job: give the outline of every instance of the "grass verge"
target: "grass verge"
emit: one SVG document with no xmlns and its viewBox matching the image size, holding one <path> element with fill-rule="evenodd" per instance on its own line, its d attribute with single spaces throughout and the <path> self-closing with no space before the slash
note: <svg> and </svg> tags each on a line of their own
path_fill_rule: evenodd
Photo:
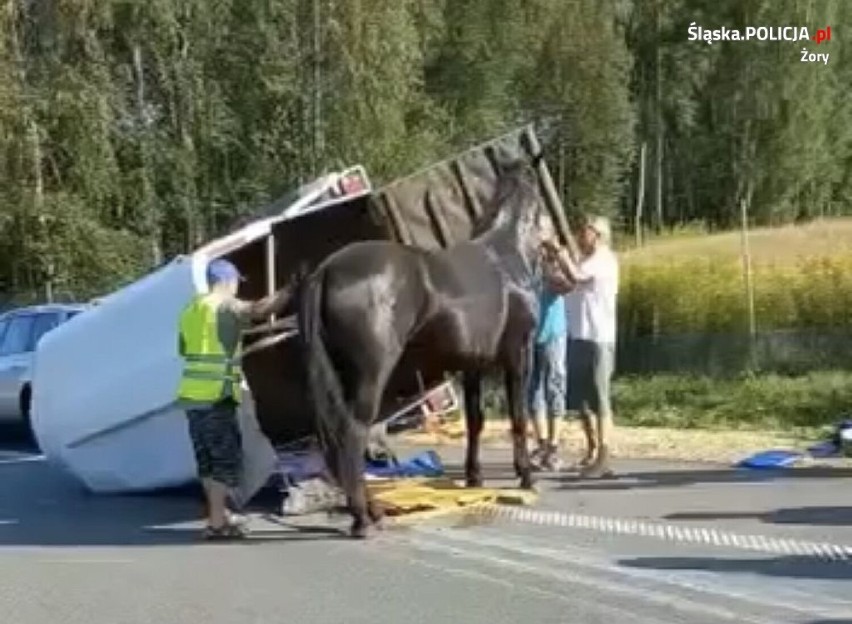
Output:
<svg viewBox="0 0 852 624">
<path fill-rule="evenodd" d="M 785 432 L 760 430 L 742 431 L 721 431 L 694 429 L 685 430 L 653 427 L 640 427 L 618 424 L 615 430 L 613 442 L 613 452 L 617 458 L 675 460 L 704 462 L 733 463 L 755 452 L 768 449 L 804 449 L 815 440 L 803 431 Z M 399 436 L 400 441 L 409 446 L 441 448 L 465 445 L 465 426 L 461 419 L 450 419 L 441 426 L 427 431 L 407 432 Z M 581 430 L 577 421 L 571 421 L 560 426 L 560 447 L 567 459 L 579 458 L 584 450 Z M 494 448 L 509 448 L 511 444 L 508 422 L 494 419 L 486 422 L 481 439 L 483 445 Z"/>
<path fill-rule="evenodd" d="M 614 399 L 619 420 L 628 425 L 687 429 L 732 430 L 774 430 L 781 431 L 812 430 L 835 423 L 852 404 L 852 372 L 834 370 L 813 372 L 796 376 L 768 374 L 757 375 L 745 374 L 733 379 L 714 379 L 704 376 L 682 375 L 658 375 L 647 377 L 623 377 L 615 382 Z"/>
<path fill-rule="evenodd" d="M 844 371 L 821 371 L 793 377 L 774 375 L 745 375 L 733 379 L 719 380 L 697 376 L 662 375 L 650 377 L 619 378 L 615 384 L 616 430 L 613 445 L 618 457 L 701 461 L 731 463 L 757 451 L 778 448 L 803 450 L 808 446 L 823 439 L 852 403 L 852 373 Z M 429 431 L 405 433 L 402 438 L 406 443 L 432 446 L 465 444 L 464 420 L 456 417 Z M 510 442 L 507 419 L 493 413 L 486 424 L 482 437 L 483 445 L 508 446 Z M 578 423 L 572 420 L 561 428 L 560 439 L 569 456 L 581 453 L 582 436 Z"/>
</svg>

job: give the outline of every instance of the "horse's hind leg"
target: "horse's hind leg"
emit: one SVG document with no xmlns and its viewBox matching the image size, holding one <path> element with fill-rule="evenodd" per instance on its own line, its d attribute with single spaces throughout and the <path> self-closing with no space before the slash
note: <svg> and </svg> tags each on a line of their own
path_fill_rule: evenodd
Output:
<svg viewBox="0 0 852 624">
<path fill-rule="evenodd" d="M 359 505 L 361 500 L 370 520 L 380 529 L 383 516 L 383 511 L 381 507 L 370 495 L 366 486 L 366 481 L 363 477 L 364 461 L 366 453 L 369 430 L 379 412 L 382 397 L 391 371 L 396 362 L 396 358 L 388 357 L 382 364 L 368 374 L 363 370 L 361 376 L 362 382 L 358 388 L 352 410 L 355 424 L 363 429 L 365 434 L 359 450 L 361 478 Z M 352 533 L 363 523 L 356 515 Z"/>
<path fill-rule="evenodd" d="M 514 455 L 514 465 L 516 473 L 520 480 L 520 486 L 524 489 L 531 489 L 533 485 L 531 466 L 526 437 L 527 431 L 527 415 L 523 403 L 523 395 L 525 376 L 523 366 L 514 366 L 507 368 L 505 375 L 505 386 L 510 413 Z"/>
<path fill-rule="evenodd" d="M 367 429 L 359 422 L 352 419 L 348 419 L 339 442 L 338 455 L 336 459 L 337 477 L 347 499 L 347 504 L 349 511 L 353 518 L 353 523 L 351 527 L 351 536 L 361 538 L 366 537 L 369 524 L 365 482 L 363 473 L 367 436 Z"/>
<path fill-rule="evenodd" d="M 479 455 L 480 436 L 482 431 L 484 418 L 481 408 L 481 375 L 477 373 L 465 373 L 463 380 L 467 437 L 467 446 L 465 468 L 467 487 L 481 487 L 482 483 L 481 465 Z"/>
</svg>

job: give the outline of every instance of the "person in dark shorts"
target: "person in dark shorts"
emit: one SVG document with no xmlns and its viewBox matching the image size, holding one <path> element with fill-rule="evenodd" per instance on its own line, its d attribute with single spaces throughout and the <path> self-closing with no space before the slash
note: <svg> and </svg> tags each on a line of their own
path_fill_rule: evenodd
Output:
<svg viewBox="0 0 852 624">
<path fill-rule="evenodd" d="M 611 382 L 615 361 L 616 321 L 616 302 L 618 290 L 619 272 L 617 257 L 611 247 L 611 232 L 609 222 L 605 217 L 588 218 L 578 239 L 581 256 L 576 263 L 567 251 L 553 241 L 545 241 L 545 245 L 554 255 L 566 277 L 576 285 L 567 298 L 569 337 L 567 360 L 568 397 L 567 410 L 580 413 L 587 442 L 587 455 L 580 463 L 584 466 L 580 476 L 595 478 L 611 475 L 610 450 L 613 421 L 611 401 Z"/>
<path fill-rule="evenodd" d="M 286 289 L 256 302 L 241 301 L 236 296 L 241 277 L 235 266 L 224 260 L 213 260 L 206 271 L 210 292 L 195 296 L 184 309 L 180 319 L 178 348 L 185 362 L 177 400 L 185 408 L 198 474 L 207 498 L 208 520 L 205 536 L 209 539 L 240 538 L 247 534 L 242 522 L 226 508 L 229 490 L 238 486 L 242 464 L 242 443 L 237 418 L 237 409 L 240 401 L 241 369 L 234 359 L 239 347 L 242 330 L 254 319 L 262 319 L 283 309 L 292 294 Z"/>
</svg>

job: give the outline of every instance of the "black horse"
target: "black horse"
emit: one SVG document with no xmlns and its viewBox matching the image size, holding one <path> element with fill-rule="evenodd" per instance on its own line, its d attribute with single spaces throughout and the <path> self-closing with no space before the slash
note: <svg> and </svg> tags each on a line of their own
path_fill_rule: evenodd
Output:
<svg viewBox="0 0 852 624">
<path fill-rule="evenodd" d="M 481 223 L 473 239 L 439 251 L 427 251 L 388 241 L 355 242 L 327 257 L 304 282 L 299 313 L 299 329 L 305 352 L 310 397 L 329 469 L 346 494 L 349 510 L 353 517 L 352 536 L 365 538 L 370 520 L 379 524 L 382 511 L 369 499 L 364 480 L 364 453 L 370 424 L 374 421 L 391 375 L 400 366 L 412 364 L 422 371 L 462 372 L 467 428 L 466 481 L 469 487 L 482 485 L 478 445 L 484 417 L 480 405 L 482 376 L 495 367 L 503 370 L 511 421 L 515 468 L 524 489 L 533 487 L 526 441 L 526 416 L 522 398 L 528 375 L 528 357 L 538 312 L 536 295 L 540 250 L 539 217 L 542 205 L 533 168 L 524 162 L 503 169 L 488 217 Z"/>
</svg>

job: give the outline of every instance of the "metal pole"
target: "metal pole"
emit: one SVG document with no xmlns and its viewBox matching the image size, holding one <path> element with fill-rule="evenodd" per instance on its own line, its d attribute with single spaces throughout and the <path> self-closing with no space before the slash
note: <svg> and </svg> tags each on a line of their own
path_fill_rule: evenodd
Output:
<svg viewBox="0 0 852 624">
<path fill-rule="evenodd" d="M 546 202 L 550 207 L 552 215 L 557 219 L 557 230 L 562 231 L 568 251 L 575 259 L 579 257 L 579 253 L 565 216 L 563 207 L 549 171 L 543 158 L 538 163 L 538 173 L 541 180 Z M 540 153 L 541 147 L 533 128 L 529 126 L 526 131 L 529 146 L 534 154 Z"/>
<path fill-rule="evenodd" d="M 642 226 L 645 191 L 646 145 L 644 141 L 641 146 L 640 157 L 639 178 L 638 182 L 636 206 L 635 217 L 635 235 L 637 248 L 642 246 Z"/>
<path fill-rule="evenodd" d="M 273 234 L 269 234 L 266 239 L 265 243 L 266 275 L 267 281 L 266 285 L 267 295 L 270 296 L 274 294 L 276 289 L 276 252 L 275 239 Z M 275 316 L 274 314 L 269 317 L 269 323 L 274 322 Z"/>
<path fill-rule="evenodd" d="M 755 307 L 751 260 L 749 243 L 748 228 L 747 207 L 745 199 L 742 199 L 740 203 L 741 213 L 741 239 L 743 262 L 744 281 L 746 292 L 749 328 L 750 350 L 750 357 L 754 357 L 754 350 L 756 338 L 756 328 Z"/>
</svg>

